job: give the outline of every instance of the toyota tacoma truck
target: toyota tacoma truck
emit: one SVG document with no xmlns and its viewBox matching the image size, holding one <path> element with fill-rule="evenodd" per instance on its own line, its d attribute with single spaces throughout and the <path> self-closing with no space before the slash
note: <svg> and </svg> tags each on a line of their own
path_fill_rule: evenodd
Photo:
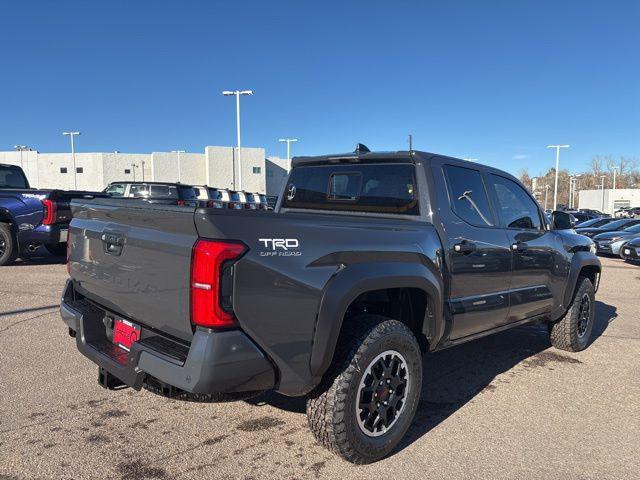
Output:
<svg viewBox="0 0 640 480">
<path fill-rule="evenodd" d="M 74 198 L 81 197 L 94 198 L 97 194 L 88 192 L 32 189 L 23 171 L 19 166 L 0 164 L 0 266 L 6 265 L 24 254 L 33 252 L 42 245 L 53 255 L 65 255 L 68 227 L 71 217 L 70 201 Z"/>
<path fill-rule="evenodd" d="M 594 298 L 602 268 L 591 240 L 574 232 L 567 213 L 555 212 L 550 225 L 538 204 L 516 178 L 500 170 L 449 157 L 416 151 L 373 153 L 360 144 L 354 153 L 296 158 L 274 212 L 137 204 L 116 199 L 75 200 L 69 234 L 69 277 L 61 302 L 61 315 L 80 352 L 98 365 L 98 383 L 107 388 L 133 387 L 180 399 L 210 401 L 248 396 L 271 389 L 288 396 L 306 396 L 308 425 L 319 442 L 348 461 L 360 464 L 375 461 L 392 452 L 411 424 L 419 402 L 423 372 L 422 355 L 518 326 L 537 323 L 547 324 L 551 345 L 574 353 L 588 347 L 594 322 Z"/>
</svg>

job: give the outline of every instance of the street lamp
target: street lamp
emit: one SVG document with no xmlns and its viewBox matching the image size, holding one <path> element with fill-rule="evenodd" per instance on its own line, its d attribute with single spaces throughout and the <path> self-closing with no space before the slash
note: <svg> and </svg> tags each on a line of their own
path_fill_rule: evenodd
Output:
<svg viewBox="0 0 640 480">
<path fill-rule="evenodd" d="M 77 189 L 76 166 L 76 162 L 74 144 L 74 136 L 78 136 L 82 133 L 78 131 L 71 131 L 69 132 L 65 132 L 61 133 L 64 135 L 68 135 L 70 138 L 72 158 L 73 165 L 74 183 L 74 190 Z"/>
<path fill-rule="evenodd" d="M 180 155 L 181 153 L 185 153 L 185 150 L 172 150 L 172 153 L 177 153 L 178 161 L 178 183 L 181 183 L 181 170 Z"/>
<path fill-rule="evenodd" d="M 554 198 L 554 212 L 557 208 L 557 200 L 558 180 L 559 170 L 560 148 L 569 148 L 571 145 L 548 145 L 547 148 L 556 148 L 556 160 L 555 175 Z"/>
<path fill-rule="evenodd" d="M 612 196 L 612 215 L 615 215 L 615 196 L 616 182 L 616 178 L 618 169 L 619 168 L 614 166 L 613 169 L 613 175 Z"/>
<path fill-rule="evenodd" d="M 547 206 L 548 194 L 550 188 L 551 188 L 548 184 L 546 185 L 545 186 L 545 208 L 544 206 L 545 211 L 547 210 Z"/>
<path fill-rule="evenodd" d="M 242 190 L 242 178 L 241 171 L 242 167 L 241 160 L 241 142 L 240 119 L 240 95 L 253 95 L 253 90 L 236 90 L 234 91 L 222 91 L 223 96 L 236 96 L 236 116 L 237 138 L 238 162 L 238 185 L 237 190 Z M 234 188 L 236 188 L 236 174 L 235 161 L 233 164 L 233 178 Z"/>
<path fill-rule="evenodd" d="M 290 144 L 293 142 L 298 142 L 298 139 L 290 138 L 281 138 L 280 137 L 279 142 L 286 142 L 287 146 L 287 161 L 289 165 L 291 159 L 290 152 Z"/>
<path fill-rule="evenodd" d="M 31 151 L 31 148 L 25 145 L 14 145 L 13 147 L 15 150 L 20 152 L 20 167 L 23 168 L 23 151 Z"/>
<path fill-rule="evenodd" d="M 605 175 L 601 175 L 600 177 L 602 180 L 602 211 L 604 214 L 605 208 L 605 181 L 606 177 Z"/>
</svg>

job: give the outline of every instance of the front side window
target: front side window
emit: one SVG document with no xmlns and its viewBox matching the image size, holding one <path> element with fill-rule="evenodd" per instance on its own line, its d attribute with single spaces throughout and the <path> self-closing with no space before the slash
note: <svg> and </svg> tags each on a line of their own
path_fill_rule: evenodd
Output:
<svg viewBox="0 0 640 480">
<path fill-rule="evenodd" d="M 484 227 L 493 226 L 493 222 L 486 190 L 480 172 L 476 170 L 457 166 L 445 165 L 444 169 L 450 201 L 451 208 L 456 215 L 466 222 L 474 226 Z"/>
<path fill-rule="evenodd" d="M 111 195 L 112 196 L 120 197 L 124 195 L 125 189 L 125 185 L 121 184 L 113 184 L 108 187 L 105 191 L 107 193 Z"/>
<path fill-rule="evenodd" d="M 283 207 L 289 208 L 351 211 L 413 215 L 419 215 L 419 210 L 416 183 L 413 164 L 382 164 L 323 165 L 309 166 L 299 166 L 292 171 L 285 192 Z"/>
<path fill-rule="evenodd" d="M 491 174 L 490 176 L 496 195 L 498 203 L 497 208 L 503 224 L 506 228 L 527 229 L 534 229 L 539 230 L 542 226 L 538 207 L 534 201 L 524 190 L 521 186 L 511 180 L 497 175 Z"/>
</svg>

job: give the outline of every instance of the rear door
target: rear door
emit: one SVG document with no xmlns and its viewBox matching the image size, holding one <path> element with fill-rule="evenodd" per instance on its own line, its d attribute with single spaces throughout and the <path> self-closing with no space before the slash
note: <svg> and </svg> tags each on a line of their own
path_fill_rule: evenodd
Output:
<svg viewBox="0 0 640 480">
<path fill-rule="evenodd" d="M 446 164 L 434 167 L 434 175 L 439 196 L 439 212 L 444 220 L 444 237 L 445 258 L 450 278 L 449 305 L 453 318 L 453 323 L 450 339 L 457 339 L 506 324 L 509 307 L 509 291 L 511 279 L 511 255 L 508 238 L 499 225 L 490 203 L 486 187 L 480 170 L 470 167 Z"/>
<path fill-rule="evenodd" d="M 505 176 L 491 173 L 486 176 L 490 191 L 493 196 L 501 226 L 509 239 L 509 243 L 513 256 L 513 268 L 510 292 L 510 307 L 508 321 L 512 322 L 549 312 L 554 304 L 554 295 L 558 297 L 563 294 L 568 270 L 562 267 L 565 263 L 562 242 L 552 231 L 546 229 L 537 203 L 519 184 Z"/>
<path fill-rule="evenodd" d="M 187 340 L 191 338 L 189 282 L 192 247 L 198 237 L 193 219 L 194 208 L 156 204 L 130 199 L 114 199 L 94 200 L 85 207 L 73 205 L 74 217 L 70 226 L 69 240 L 71 244 L 70 273 L 75 280 L 77 291 L 114 312 L 135 322 Z"/>
</svg>

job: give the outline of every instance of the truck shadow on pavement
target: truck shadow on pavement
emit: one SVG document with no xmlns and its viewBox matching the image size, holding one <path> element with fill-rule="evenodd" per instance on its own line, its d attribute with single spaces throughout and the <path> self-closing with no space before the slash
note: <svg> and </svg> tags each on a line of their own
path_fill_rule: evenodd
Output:
<svg viewBox="0 0 640 480">
<path fill-rule="evenodd" d="M 552 370 L 566 364 L 578 367 L 582 364 L 579 353 L 575 354 L 551 349 L 546 324 L 519 327 L 424 356 L 422 393 L 414 421 L 394 453 L 401 451 L 437 426 L 479 395 L 490 395 L 515 377 L 526 375 L 528 369 L 542 369 Z M 252 405 L 259 406 L 268 405 L 294 413 L 305 414 L 305 399 L 288 397 L 272 392 L 248 400 Z M 591 343 L 595 342 L 605 331 L 610 323 L 617 318 L 616 308 L 596 300 L 596 313 Z"/>
<path fill-rule="evenodd" d="M 61 265 L 66 263 L 66 258 L 63 256 L 56 256 L 49 254 L 45 252 L 36 251 L 36 252 L 24 256 L 16 260 L 13 264 L 13 266 L 45 265 Z"/>
</svg>

